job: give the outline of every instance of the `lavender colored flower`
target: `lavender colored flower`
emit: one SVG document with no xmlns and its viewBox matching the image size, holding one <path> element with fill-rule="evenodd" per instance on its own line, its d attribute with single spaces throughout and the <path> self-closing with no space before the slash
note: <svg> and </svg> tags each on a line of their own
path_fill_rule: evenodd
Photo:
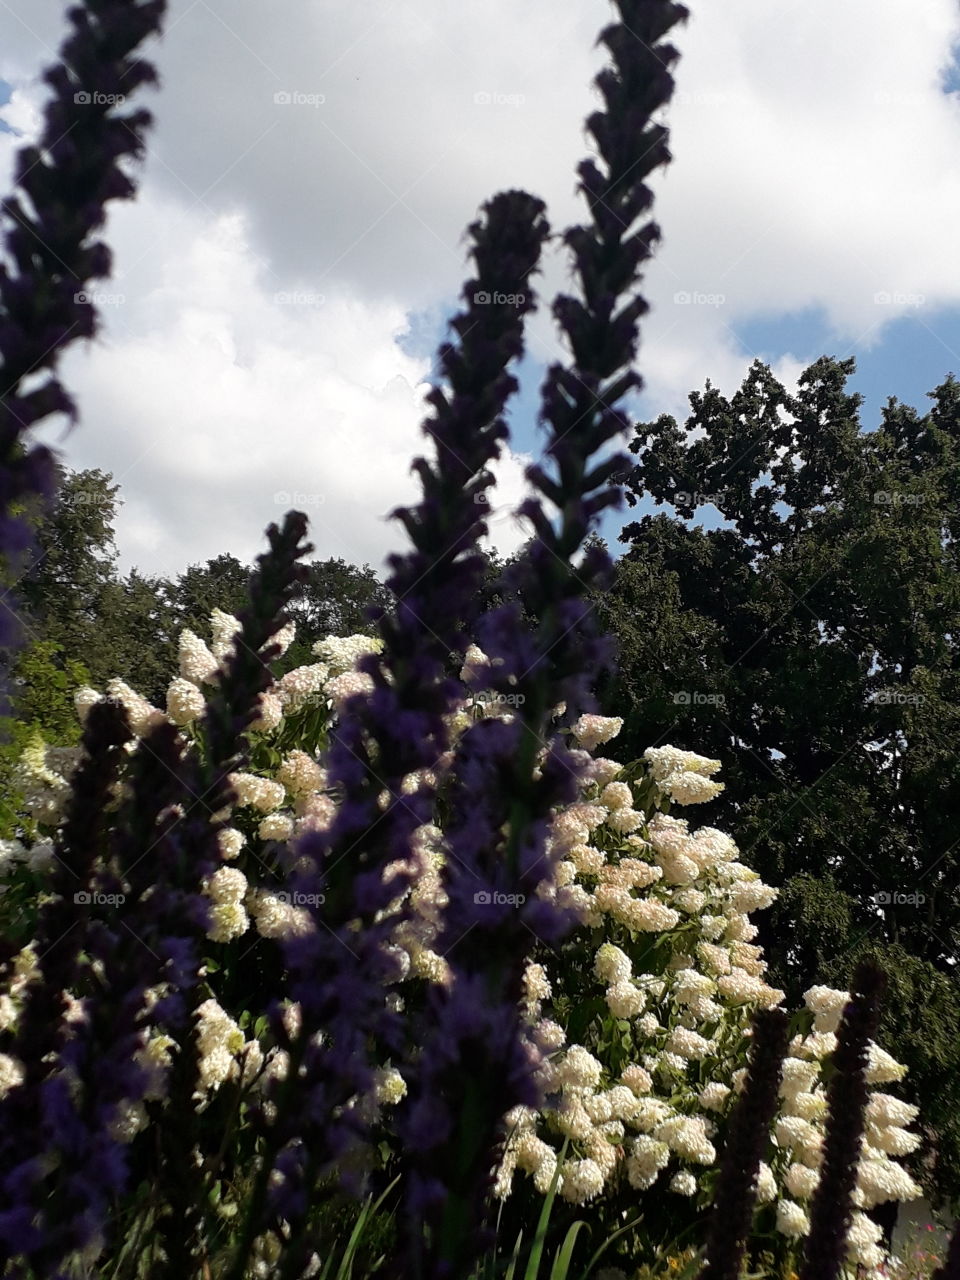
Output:
<svg viewBox="0 0 960 1280">
<path fill-rule="evenodd" d="M 83 740 L 85 755 L 76 772 L 72 804 L 57 844 L 51 888 L 54 895 L 39 915 L 36 949 L 40 974 L 32 985 L 15 1033 L 9 1033 L 9 1052 L 24 1065 L 24 1081 L 0 1099 L 0 1185 L 9 1208 L 0 1219 L 0 1263 L 35 1245 L 35 1229 L 22 1230 L 38 1208 L 40 1158 L 57 1137 L 63 1115 L 62 1097 L 58 1105 L 56 1087 L 51 1092 L 48 1055 L 61 1055 L 66 1046 L 63 1026 L 64 992 L 79 986 L 82 952 L 93 926 L 92 892 L 98 887 L 95 865 L 104 835 L 104 812 L 121 763 L 123 746 L 132 736 L 121 707 L 107 701 L 90 709 Z"/>
<path fill-rule="evenodd" d="M 96 336 L 98 316 L 85 291 L 88 282 L 109 276 L 112 256 L 106 244 L 91 237 L 104 224 L 107 201 L 132 197 L 136 189 L 121 165 L 124 160 L 141 156 L 151 116 L 146 110 L 125 111 L 124 102 L 143 84 L 157 83 L 153 66 L 135 55 L 140 44 L 160 30 L 167 0 L 87 0 L 68 12 L 72 30 L 60 50 L 60 61 L 43 76 L 54 95 L 46 107 L 43 133 L 38 145 L 22 148 L 16 159 L 15 178 L 21 194 L 6 199 L 1 207 L 10 225 L 5 238 L 10 263 L 0 265 L 0 371 L 4 388 L 0 403 L 0 557 L 11 569 L 33 543 L 29 524 L 15 507 L 39 497 L 43 508 L 52 500 L 56 483 L 53 456 L 48 447 L 24 443 L 27 431 L 50 413 L 63 412 L 76 420 L 76 406 L 54 373 L 60 353 L 73 340 Z M 0 613 L 0 649 L 16 644 L 19 633 L 15 612 L 8 603 Z M 49 376 L 31 391 L 23 390 L 26 379 L 46 370 Z"/>
</svg>

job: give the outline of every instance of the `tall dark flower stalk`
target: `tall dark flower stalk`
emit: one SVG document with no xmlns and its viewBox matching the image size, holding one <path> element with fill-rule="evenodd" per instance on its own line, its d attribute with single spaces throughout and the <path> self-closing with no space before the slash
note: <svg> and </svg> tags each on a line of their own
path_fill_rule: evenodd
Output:
<svg viewBox="0 0 960 1280">
<path fill-rule="evenodd" d="M 413 462 L 424 494 L 418 506 L 393 512 L 407 530 L 413 550 L 390 558 L 388 585 L 396 598 L 395 608 L 377 618 L 383 650 L 360 663 L 373 689 L 346 701 L 325 764 L 342 802 L 330 830 L 305 836 L 292 852 L 312 865 L 291 878 L 291 889 L 312 905 L 315 933 L 287 940 L 283 949 L 291 977 L 290 994 L 301 1005 L 302 1029 L 298 1042 L 290 1043 L 279 1016 L 274 1031 L 292 1056 L 292 1066 L 277 1096 L 281 1114 L 265 1133 L 265 1160 L 232 1274 L 238 1277 L 255 1231 L 262 1225 L 267 1176 L 281 1145 L 273 1215 L 299 1225 L 316 1181 L 364 1143 L 364 1123 L 355 1109 L 337 1112 L 350 1098 L 371 1088 L 370 1036 L 395 1053 L 403 1043 L 402 1023 L 385 1009 L 385 984 L 396 973 L 384 946 L 399 918 L 376 919 L 412 883 L 412 871 L 384 872 L 390 863 L 411 863 L 413 832 L 433 819 L 436 789 L 427 779 L 406 795 L 402 783 L 412 774 L 435 768 L 450 745 L 445 717 L 453 710 L 461 686 L 447 674 L 451 653 L 463 650 L 471 637 L 485 565 L 479 550 L 492 465 L 508 432 L 502 414 L 518 384 L 508 367 L 523 354 L 523 320 L 536 304 L 530 284 L 548 231 L 543 202 L 519 190 L 496 195 L 469 229 L 476 274 L 463 287 L 464 308 L 451 323 L 459 341 L 441 346 L 439 362 L 447 387 L 435 386 L 426 397 L 433 410 L 422 429 L 434 447 L 434 459 Z M 309 1237 L 302 1230 L 285 1263 L 291 1275 L 309 1250 Z M 325 1036 L 322 1046 L 309 1039 L 318 1030 Z M 300 1086 L 294 1073 L 301 1064 L 305 1073 Z"/>
<path fill-rule="evenodd" d="M 48 1056 L 63 1053 L 68 1037 L 65 993 L 81 986 L 82 955 L 94 918 L 93 894 L 99 887 L 97 864 L 108 830 L 107 806 L 123 760 L 123 747 L 133 736 L 120 705 L 106 702 L 91 709 L 82 741 L 84 757 L 78 767 L 67 818 L 57 840 L 50 888 L 53 896 L 40 912 L 35 947 L 39 972 L 31 984 L 15 1031 L 0 1036 L 0 1046 L 20 1064 L 23 1080 L 0 1100 L 0 1265 L 19 1254 L 28 1254 L 43 1246 L 43 1232 L 33 1227 L 43 1177 L 42 1160 L 55 1136 L 47 1120 L 43 1087 L 50 1073 Z"/>
<path fill-rule="evenodd" d="M 108 201 L 133 197 L 136 188 L 121 162 L 141 156 L 151 117 L 146 110 L 125 111 L 124 103 L 140 86 L 158 81 L 152 65 L 135 55 L 139 45 L 160 31 L 167 0 L 86 0 L 69 11 L 71 30 L 60 51 L 60 61 L 43 75 L 54 96 L 46 106 L 44 129 L 38 145 L 19 150 L 14 176 L 21 193 L 3 201 L 8 261 L 0 264 L 0 564 L 11 581 L 33 539 L 22 508 L 39 498 L 46 507 L 55 491 L 54 459 L 48 447 L 26 444 L 26 432 L 49 414 L 61 412 L 76 420 L 76 407 L 54 372 L 60 355 L 70 342 L 97 334 L 98 316 L 85 291 L 88 284 L 111 274 L 111 250 L 93 236 L 104 223 Z M 16 645 L 19 633 L 15 609 L 9 598 L 0 604 L 0 649 Z M 24 384 L 44 375 L 29 391 Z"/>
<path fill-rule="evenodd" d="M 835 1073 L 828 1086 L 826 1132 L 820 1180 L 812 1203 L 810 1232 L 806 1240 L 799 1280 L 837 1280 L 845 1259 L 846 1240 L 853 1214 L 852 1196 L 856 1185 L 869 1091 L 866 1079 L 869 1046 L 876 1034 L 880 1017 L 880 1003 L 886 983 L 885 976 L 873 961 L 863 960 L 857 966 L 851 986 L 852 1000 L 846 1007 L 838 1033 L 838 1043 L 833 1059 Z"/>
<path fill-rule="evenodd" d="M 47 974 L 31 990 L 14 1051 L 31 1064 L 37 1087 L 27 1096 L 23 1087 L 11 1091 L 0 1105 L 4 1151 L 10 1172 L 4 1188 L 19 1200 L 16 1211 L 0 1217 L 0 1234 L 10 1252 L 23 1254 L 39 1274 L 52 1275 L 70 1259 L 109 1234 L 111 1205 L 128 1185 L 128 1145 L 111 1129 L 126 1107 L 142 1102 L 151 1078 L 135 1059 L 148 1024 L 169 1035 L 176 1044 L 167 1103 L 159 1130 L 154 1193 L 163 1209 L 156 1228 L 169 1274 L 193 1275 L 202 1246 L 203 1175 L 194 1157 L 196 1126 L 191 1122 L 199 1073 L 195 1021 L 209 908 L 201 883 L 221 865 L 218 835 L 226 822 L 211 819 L 234 799 L 227 775 L 244 762 L 243 732 L 258 715 L 258 696 L 271 682 L 269 663 L 279 650 L 268 643 L 285 621 L 284 609 L 303 574 L 305 516 L 290 512 L 283 529 L 269 528 L 270 552 L 260 557 L 236 648 L 207 707 L 203 756 L 188 748 L 173 724 L 161 723 L 140 742 L 129 776 L 131 795 L 112 824 L 112 842 L 88 840 L 94 858 L 101 853 L 96 889 L 113 907 L 80 932 L 89 964 Z M 88 992 L 82 1020 L 67 1032 L 59 1015 L 52 1020 L 57 1048 L 52 1062 L 41 1061 L 40 1017 L 53 1012 L 58 994 L 67 989 Z M 81 769 L 74 789 L 73 810 L 83 814 L 95 798 L 87 794 L 89 780 Z M 57 921 L 71 938 L 78 908 L 64 898 Z M 41 1180 L 33 1176 L 43 1155 L 59 1161 Z M 107 712 L 97 704 L 89 717 L 96 729 Z M 167 995 L 153 1004 L 149 990 L 166 987 Z M 27 1222 L 39 1211 L 39 1227 L 25 1235 Z M 103 786 L 95 797 L 101 816 L 105 803 Z"/>
<path fill-rule="evenodd" d="M 787 1050 L 789 1019 L 782 1010 L 763 1010 L 754 1018 L 751 1056 L 744 1090 L 730 1119 L 728 1135 L 721 1160 L 718 1187 L 711 1214 L 704 1266 L 699 1280 L 738 1280 L 755 1207 L 757 1178 L 777 1106 L 783 1063 Z"/>
<path fill-rule="evenodd" d="M 633 366 L 645 301 L 636 291 L 640 266 L 651 254 L 660 232 L 652 221 L 633 229 L 653 203 L 645 178 L 670 160 L 666 129 L 651 118 L 670 100 L 676 50 L 662 39 L 688 12 L 669 0 L 616 0 L 620 19 L 600 34 L 614 62 L 595 79 L 606 105 L 587 120 L 604 168 L 588 158 L 577 168 L 592 222 L 568 230 L 563 239 L 573 254 L 583 299 L 559 296 L 552 308 L 573 353 L 571 364 L 550 366 L 544 387 L 541 420 L 547 428 L 546 465 L 527 470 L 536 495 L 519 508 L 533 525 L 534 541 L 504 584 L 539 622 L 533 635 L 523 627 L 519 603 L 480 618 L 479 642 L 492 661 L 490 686 L 518 704 L 514 721 L 482 720 L 464 736 L 455 763 L 451 823 L 447 829 L 449 906 L 438 950 L 450 961 L 455 979 L 449 989 L 435 989 L 422 1027 L 422 1051 L 410 1066 L 411 1104 L 400 1117 L 410 1163 L 407 1209 L 410 1271 L 437 1280 L 465 1274 L 485 1242 L 479 1235 L 502 1116 L 516 1104 L 537 1105 L 533 1060 L 522 1039 L 518 1009 L 525 963 L 534 936 L 555 943 L 572 919 L 534 891 L 550 875 L 546 836 L 551 809 L 575 798 L 578 762 L 559 741 L 546 741 L 551 710 L 561 701 L 580 710 L 590 706 L 589 684 L 610 652 L 591 624 L 586 593 L 609 573 L 609 557 L 592 546 L 577 566 L 573 562 L 603 510 L 621 500 L 610 479 L 624 467 L 625 455 L 598 456 L 631 426 L 618 402 L 643 385 Z M 555 525 L 544 509 L 545 500 L 558 510 Z M 431 1227 L 427 1246 L 420 1225 L 425 1215 Z"/>
</svg>

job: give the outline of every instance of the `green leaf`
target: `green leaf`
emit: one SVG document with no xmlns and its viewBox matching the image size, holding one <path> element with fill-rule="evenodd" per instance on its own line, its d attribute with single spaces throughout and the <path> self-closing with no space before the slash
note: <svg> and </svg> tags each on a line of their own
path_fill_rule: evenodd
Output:
<svg viewBox="0 0 960 1280">
<path fill-rule="evenodd" d="M 587 1280 L 602 1255 L 616 1240 L 642 1223 L 644 1219 L 641 1215 L 613 1233 L 601 1244 L 592 1256 L 580 1276 L 580 1280 Z"/>
<path fill-rule="evenodd" d="M 583 1220 L 579 1220 L 570 1227 L 562 1245 L 557 1254 L 550 1273 L 550 1280 L 567 1280 L 577 1239 L 581 1231 L 586 1228 L 589 1234 L 589 1229 Z"/>
<path fill-rule="evenodd" d="M 565 1139 L 557 1162 L 553 1177 L 540 1214 L 534 1239 L 524 1275 L 524 1280 L 538 1280 L 540 1265 L 545 1244 L 548 1226 L 559 1182 L 561 1167 L 569 1145 L 569 1139 Z"/>
</svg>

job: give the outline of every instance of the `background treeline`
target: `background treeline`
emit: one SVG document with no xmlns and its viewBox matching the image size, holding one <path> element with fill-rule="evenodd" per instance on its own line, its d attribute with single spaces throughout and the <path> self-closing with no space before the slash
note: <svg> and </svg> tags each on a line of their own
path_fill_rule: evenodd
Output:
<svg viewBox="0 0 960 1280">
<path fill-rule="evenodd" d="M 185 627 L 207 638 L 210 612 L 216 607 L 235 614 L 245 605 L 251 566 L 225 553 L 170 578 L 119 572 L 114 523 L 123 498 L 111 475 L 95 469 L 75 472 L 60 467 L 57 507 L 46 520 L 34 519 L 36 548 L 21 579 L 0 588 L 0 608 L 10 608 L 11 587 L 15 585 L 17 616 L 25 641 L 11 668 L 12 716 L 0 719 L 0 838 L 10 838 L 16 825 L 16 795 L 11 771 L 25 744 L 36 734 L 52 744 L 75 745 L 81 738 L 73 702 L 73 691 L 84 683 L 103 691 L 108 681 L 118 677 L 159 707 L 165 706 L 167 687 L 178 669 L 178 638 Z M 358 567 L 340 558 L 310 560 L 304 589 L 290 611 L 297 621 L 297 638 L 276 668 L 281 672 L 313 661 L 311 646 L 326 635 L 374 634 L 366 612 L 372 607 L 390 607 L 392 596 L 369 565 Z M 506 562 L 489 555 L 485 608 L 501 601 L 493 590 Z"/>
<path fill-rule="evenodd" d="M 72 745 L 79 741 L 80 728 L 73 706 L 72 692 L 84 682 L 102 690 L 110 679 L 119 677 L 160 707 L 165 706 L 167 685 L 178 670 L 178 636 L 187 627 L 206 637 L 212 608 L 238 613 L 245 603 L 250 566 L 226 553 L 171 578 L 146 576 L 134 570 L 124 576 L 118 568 L 113 528 L 121 498 L 111 475 L 93 471 L 62 472 L 60 496 L 52 517 L 36 524 L 36 549 L 26 573 L 16 585 L 18 614 L 26 641 L 11 670 L 13 720 L 5 725 L 7 740 L 0 748 L 3 795 L 0 836 L 10 836 L 13 813 L 10 777 L 12 765 L 26 741 L 37 731 L 46 741 Z M 389 595 L 370 566 L 357 567 L 337 558 L 310 562 L 308 579 L 295 608 L 299 636 L 285 656 L 284 670 L 310 661 L 311 643 L 327 634 L 343 635 L 370 629 L 364 612 L 372 605 L 388 603 Z"/>
<path fill-rule="evenodd" d="M 926 415 L 890 399 L 875 430 L 861 429 L 860 397 L 845 390 L 855 363 L 822 358 L 809 367 L 792 397 L 759 360 L 730 400 L 709 385 L 690 396 L 691 414 L 683 425 L 668 415 L 636 427 L 636 465 L 626 478 L 631 503 L 646 495 L 676 510 L 628 524 L 614 583 L 594 604 L 619 643 L 619 667 L 600 688 L 604 712 L 624 717 L 622 759 L 664 742 L 720 757 L 727 791 L 711 806 L 710 822 L 735 834 L 745 861 L 783 891 L 777 904 L 762 915 L 760 936 L 772 973 L 794 1007 L 814 982 L 845 987 L 859 958 L 875 954 L 890 976 L 882 1041 L 910 1070 L 906 1092 L 919 1102 L 929 1131 L 913 1168 L 934 1197 L 960 1202 L 960 991 L 955 968 L 960 917 L 960 578 L 956 568 L 960 519 L 960 384 L 951 376 L 933 392 Z M 160 706 L 177 663 L 177 637 L 184 626 L 204 633 L 213 606 L 236 613 L 244 600 L 249 566 L 226 554 L 169 579 L 118 573 L 113 535 L 119 489 L 108 474 L 92 471 L 65 475 L 57 513 L 38 529 L 39 554 L 18 588 L 29 639 L 14 668 L 15 720 L 0 759 L 4 776 L 31 731 L 62 744 L 78 740 L 71 690 L 84 681 L 100 688 L 117 675 Z M 390 598 L 372 569 L 333 559 L 314 561 L 296 613 L 300 630 L 284 666 L 300 665 L 318 637 L 367 630 L 365 610 Z M 7 836 L 13 819 L 9 803 L 1 816 Z M 503 565 L 490 557 L 491 585 Z"/>
</svg>

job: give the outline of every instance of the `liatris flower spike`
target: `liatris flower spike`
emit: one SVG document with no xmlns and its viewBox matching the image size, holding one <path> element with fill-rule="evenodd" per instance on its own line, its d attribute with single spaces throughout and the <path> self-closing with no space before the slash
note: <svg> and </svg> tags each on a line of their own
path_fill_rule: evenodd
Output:
<svg viewBox="0 0 960 1280">
<path fill-rule="evenodd" d="M 745 1087 L 730 1122 L 729 1134 L 722 1157 L 718 1189 L 713 1205 L 705 1263 L 699 1280 L 738 1280 L 756 1198 L 756 1183 L 777 1105 L 782 1066 L 787 1050 L 789 1019 L 781 1009 L 770 1009 L 758 1012 L 754 1021 L 751 1057 Z"/>
<path fill-rule="evenodd" d="M 480 619 L 480 646 L 492 662 L 490 687 L 518 707 L 514 720 L 484 719 L 466 733 L 459 748 L 451 797 L 449 908 L 439 946 L 454 972 L 449 988 L 434 989 L 423 1029 L 423 1049 L 410 1073 L 410 1102 L 399 1120 L 412 1163 L 407 1206 L 412 1273 L 436 1278 L 464 1274 L 484 1246 L 480 1231 L 502 1116 L 518 1104 L 536 1105 L 535 1063 L 524 1046 L 517 1012 L 525 963 L 533 936 L 555 942 L 571 924 L 571 915 L 534 891 L 551 871 L 545 856 L 549 811 L 574 797 L 578 777 L 571 753 L 555 742 L 541 755 L 551 712 L 562 701 L 572 708 L 588 700 L 587 685 L 610 649 L 591 632 L 584 591 L 609 568 L 606 554 L 590 550 L 575 569 L 572 562 L 603 509 L 619 499 L 608 483 L 626 459 L 597 460 L 596 453 L 630 426 L 616 401 L 642 384 L 630 366 L 636 353 L 638 319 L 648 306 L 638 293 L 616 311 L 619 299 L 636 285 L 639 264 L 649 256 L 659 233 L 653 223 L 630 232 L 653 200 L 644 178 L 669 160 L 665 129 L 650 119 L 669 99 L 674 85 L 669 69 L 678 54 L 662 38 L 688 11 L 668 0 L 618 0 L 619 21 L 600 34 L 615 63 L 596 78 L 607 108 L 587 120 L 607 172 L 588 159 L 578 170 L 593 222 L 567 231 L 584 299 L 558 298 L 553 309 L 574 353 L 571 366 L 552 365 L 545 382 L 541 417 L 551 432 L 547 449 L 556 477 L 537 466 L 526 473 L 536 491 L 560 510 L 557 530 L 534 497 L 519 509 L 533 523 L 535 539 L 505 584 L 540 621 L 535 635 L 528 634 L 517 605 L 509 605 Z M 425 1212 L 433 1225 L 429 1254 L 421 1254 L 423 1235 L 416 1225 Z"/>
<path fill-rule="evenodd" d="M 828 1088 L 828 1117 L 821 1175 L 811 1209 L 810 1230 L 800 1271 L 800 1280 L 837 1280 L 845 1259 L 845 1247 L 853 1212 L 853 1195 L 858 1181 L 858 1164 L 865 1125 L 865 1112 L 869 1096 L 866 1078 L 870 1047 L 879 1025 L 881 997 L 886 983 L 885 974 L 871 961 L 863 961 L 857 966 L 851 987 L 852 999 L 846 1006 L 840 1026 L 834 1062 L 835 1073 Z"/>
<path fill-rule="evenodd" d="M 4 200 L 2 207 L 9 224 L 5 239 L 10 262 L 0 264 L 0 558 L 9 574 L 30 544 L 30 528 L 18 507 L 38 495 L 46 505 L 53 497 L 55 478 L 52 453 L 44 446 L 27 447 L 23 438 L 30 428 L 51 413 L 62 412 L 76 420 L 76 407 L 53 372 L 62 351 L 73 340 L 95 336 L 98 316 L 87 289 L 88 282 L 109 276 L 112 258 L 106 244 L 91 238 L 104 222 L 108 200 L 131 198 L 136 191 L 121 162 L 141 156 L 151 116 L 146 110 L 127 111 L 124 104 L 140 85 L 157 82 L 153 66 L 134 55 L 140 45 L 161 28 L 167 0 L 87 0 L 70 10 L 71 33 L 62 46 L 59 62 L 43 76 L 54 95 L 46 106 L 44 130 L 38 144 L 20 150 L 14 174 L 21 193 Z M 14 645 L 19 631 L 14 610 L 9 603 L 0 610 L 0 649 Z M 50 375 L 30 392 L 23 390 L 25 379 L 46 370 Z"/>
<path fill-rule="evenodd" d="M 302 1090 L 293 1066 L 282 1088 L 286 1101 L 265 1139 L 275 1148 L 289 1124 L 282 1176 L 275 1180 L 274 1210 L 288 1221 L 300 1219 L 294 1205 L 307 1203 L 306 1191 L 346 1148 L 363 1144 L 363 1120 L 356 1109 L 344 1111 L 338 1122 L 329 1113 L 371 1085 L 370 1035 L 396 1050 L 402 1041 L 400 1021 L 384 1007 L 383 981 L 392 964 L 383 945 L 397 918 L 381 922 L 377 915 L 408 888 L 418 864 L 412 844 L 415 831 L 432 820 L 436 788 L 429 778 L 448 746 L 447 717 L 462 689 L 445 674 L 451 651 L 463 647 L 476 615 L 484 565 L 477 546 L 486 529 L 482 497 L 492 481 L 489 469 L 507 432 L 502 411 L 518 384 L 507 368 L 523 354 L 523 319 L 536 303 L 530 284 L 548 231 L 542 202 L 519 190 L 495 195 L 483 208 L 484 218 L 470 225 L 476 274 L 462 289 L 466 307 L 452 322 L 460 342 L 441 346 L 439 360 L 449 388 L 434 387 L 427 398 L 434 411 L 422 428 L 435 446 L 435 459 L 415 461 L 424 496 L 417 507 L 394 512 L 408 531 L 414 549 L 391 558 L 388 584 L 398 601 L 393 613 L 379 616 L 379 642 L 348 678 L 357 685 L 344 699 L 326 763 L 329 784 L 343 796 L 331 828 L 304 836 L 293 853 L 314 868 L 291 879 L 291 889 L 312 904 L 318 927 L 282 943 L 304 1027 L 297 1045 L 288 1046 L 297 1065 L 305 1054 Z M 237 1259 L 237 1269 L 255 1229 L 272 1160 L 265 1157 L 261 1180 Z M 301 1141 L 305 1115 L 327 1117 L 308 1141 Z M 325 1033 L 323 1047 L 309 1041 L 318 1029 Z M 308 1237 L 301 1233 L 301 1250 L 309 1257 Z M 313 1169 L 301 1165 L 308 1148 Z"/>
</svg>

